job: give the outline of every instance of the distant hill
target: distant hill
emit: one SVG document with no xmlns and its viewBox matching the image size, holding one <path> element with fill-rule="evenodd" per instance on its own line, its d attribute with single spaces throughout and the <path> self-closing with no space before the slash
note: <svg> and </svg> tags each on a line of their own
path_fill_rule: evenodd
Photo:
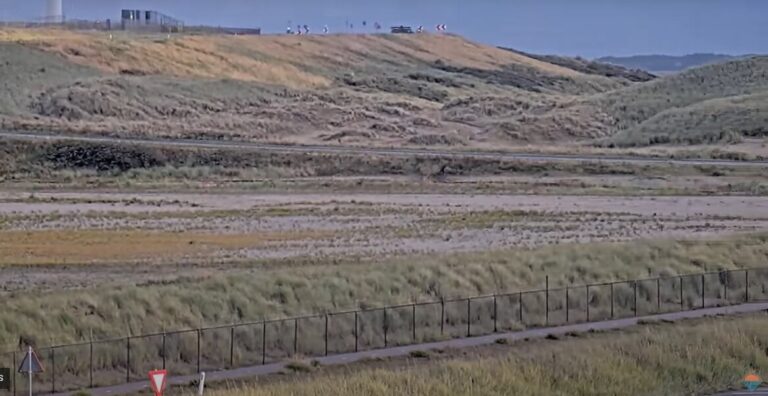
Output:
<svg viewBox="0 0 768 396">
<path fill-rule="evenodd" d="M 599 61 L 592 61 L 578 57 L 569 57 L 554 55 L 539 55 L 502 47 L 502 49 L 545 62 L 564 67 L 586 74 L 603 76 L 608 77 L 619 77 L 634 82 L 645 82 L 655 79 L 654 75 L 640 68 L 629 68 L 622 65 Z"/>
<path fill-rule="evenodd" d="M 595 61 L 621 66 L 632 69 L 638 69 L 657 74 L 665 74 L 683 71 L 695 67 L 726 62 L 731 60 L 749 57 L 749 55 L 741 56 L 735 56 L 719 54 L 706 54 L 701 53 L 682 56 L 654 55 L 642 55 L 626 57 L 605 57 L 597 59 Z"/>
</svg>

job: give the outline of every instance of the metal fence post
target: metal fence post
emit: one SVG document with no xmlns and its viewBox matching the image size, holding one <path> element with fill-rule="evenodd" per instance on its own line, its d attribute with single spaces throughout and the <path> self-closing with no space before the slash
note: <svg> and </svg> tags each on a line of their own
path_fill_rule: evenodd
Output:
<svg viewBox="0 0 768 396">
<path fill-rule="evenodd" d="M 267 328 L 266 325 L 266 321 L 263 321 L 262 324 L 262 364 L 263 366 L 266 362 L 266 337 L 267 333 L 266 332 Z"/>
<path fill-rule="evenodd" d="M 130 367 L 131 363 L 130 354 L 130 341 L 131 337 L 129 335 L 126 339 L 126 349 L 127 353 L 126 354 L 127 357 L 126 362 L 127 360 L 126 369 L 126 382 L 130 382 Z"/>
<path fill-rule="evenodd" d="M 165 331 L 163 331 L 162 336 L 162 368 L 166 370 L 166 335 Z"/>
<path fill-rule="evenodd" d="M 681 276 L 679 277 L 680 281 L 679 283 L 680 291 L 680 309 L 681 311 L 684 310 L 684 302 L 683 283 L 683 277 Z"/>
<path fill-rule="evenodd" d="M 325 344 L 325 356 L 329 355 L 328 354 L 329 346 L 329 330 L 328 326 L 329 320 L 329 316 L 326 312 L 325 317 L 325 330 L 324 334 Z"/>
<path fill-rule="evenodd" d="M 12 373 L 12 377 L 13 395 L 16 396 L 16 372 L 17 374 L 16 366 L 17 362 L 16 357 L 16 351 L 12 352 L 12 357 L 13 361 L 11 369 Z"/>
<path fill-rule="evenodd" d="M 234 367 L 234 348 L 235 332 L 235 328 L 233 325 L 230 329 L 230 367 Z"/>
<path fill-rule="evenodd" d="M 298 318 L 297 318 L 295 319 L 294 320 L 294 355 L 298 355 Z"/>
<path fill-rule="evenodd" d="M 412 339 L 415 344 L 416 338 L 416 305 L 415 302 L 412 306 Z"/>
<path fill-rule="evenodd" d="M 358 311 L 354 311 L 354 326 L 355 346 L 355 352 L 359 352 L 359 332 L 358 327 L 359 329 L 358 322 Z"/>
<path fill-rule="evenodd" d="M 522 292 L 519 292 L 518 294 L 519 306 L 519 319 L 521 326 L 525 326 L 524 322 L 523 309 L 524 309 L 523 305 Z"/>
<path fill-rule="evenodd" d="M 444 297 L 441 297 L 441 327 L 440 332 L 441 330 L 441 336 L 445 335 L 444 334 L 445 318 L 445 302 Z"/>
<path fill-rule="evenodd" d="M 493 296 L 493 308 L 494 328 L 494 333 L 498 332 L 497 319 L 498 314 L 497 303 L 497 297 L 495 293 Z"/>
<path fill-rule="evenodd" d="M 747 268 L 745 271 L 745 302 L 749 302 L 750 301 L 749 292 L 749 271 Z"/>
<path fill-rule="evenodd" d="M 565 290 L 566 296 L 566 310 L 565 308 L 566 314 L 566 323 L 568 323 L 570 322 L 569 317 L 570 306 L 569 301 L 569 288 L 567 285 Z"/>
<path fill-rule="evenodd" d="M 610 283 L 610 301 L 611 319 L 615 318 L 614 317 L 614 283 Z"/>
<path fill-rule="evenodd" d="M 201 372 L 200 367 L 201 369 L 201 329 L 197 329 L 197 373 Z"/>
<path fill-rule="evenodd" d="M 91 333 L 91 338 L 89 344 L 89 387 L 92 388 L 94 387 L 93 374 L 93 338 Z"/>
<path fill-rule="evenodd" d="M 51 369 L 52 393 L 55 393 L 55 373 L 56 369 L 55 364 L 55 347 L 50 348 L 51 354 Z"/>
<path fill-rule="evenodd" d="M 545 276 L 545 325 L 549 325 L 549 275 Z"/>
<path fill-rule="evenodd" d="M 637 317 L 638 303 L 638 298 L 637 281 L 633 281 L 633 292 L 634 296 L 633 307 L 633 316 Z"/>
<path fill-rule="evenodd" d="M 387 335 L 388 329 L 388 324 L 387 311 L 385 307 L 383 310 L 383 328 L 384 342 L 384 346 L 387 347 L 388 345 L 388 339 Z"/>
<path fill-rule="evenodd" d="M 660 278 L 656 278 L 657 292 L 657 313 L 661 313 L 660 296 Z"/>
<path fill-rule="evenodd" d="M 470 337 L 471 335 L 471 300 L 469 297 L 467 300 L 467 336 Z"/>
<path fill-rule="evenodd" d="M 725 274 L 724 285 L 724 296 L 725 304 L 729 304 L 728 297 L 728 291 L 729 277 L 730 271 L 725 271 L 724 274 Z"/>
<path fill-rule="evenodd" d="M 704 308 L 705 306 L 705 277 L 703 273 L 701 276 L 701 307 Z"/>
<path fill-rule="evenodd" d="M 588 284 L 586 287 L 586 321 L 589 322 L 590 320 L 590 287 Z"/>
</svg>

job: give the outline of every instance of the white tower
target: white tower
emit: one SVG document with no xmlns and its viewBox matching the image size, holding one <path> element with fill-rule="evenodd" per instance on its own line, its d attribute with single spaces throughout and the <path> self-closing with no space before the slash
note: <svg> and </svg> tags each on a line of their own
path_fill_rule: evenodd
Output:
<svg viewBox="0 0 768 396">
<path fill-rule="evenodd" d="M 51 23 L 62 23 L 64 18 L 63 11 L 63 0 L 47 0 L 47 5 L 46 22 Z"/>
</svg>

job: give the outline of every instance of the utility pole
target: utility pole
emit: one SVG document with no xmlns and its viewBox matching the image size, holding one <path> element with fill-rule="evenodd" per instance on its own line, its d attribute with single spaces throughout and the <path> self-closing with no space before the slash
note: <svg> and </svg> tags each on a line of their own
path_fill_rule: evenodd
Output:
<svg viewBox="0 0 768 396">
<path fill-rule="evenodd" d="M 28 354 L 27 359 L 28 363 L 29 375 L 29 396 L 32 396 L 32 383 L 33 369 L 32 362 L 33 356 L 32 347 L 28 345 Z"/>
</svg>

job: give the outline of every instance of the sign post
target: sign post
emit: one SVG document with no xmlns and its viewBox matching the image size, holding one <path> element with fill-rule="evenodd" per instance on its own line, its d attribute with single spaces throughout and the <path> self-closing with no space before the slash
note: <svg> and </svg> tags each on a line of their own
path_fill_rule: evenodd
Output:
<svg viewBox="0 0 768 396">
<path fill-rule="evenodd" d="M 205 379 L 206 375 L 205 372 L 200 372 L 201 375 L 198 387 L 198 396 L 203 396 L 205 383 Z"/>
<path fill-rule="evenodd" d="M 18 369 L 18 373 L 27 373 L 29 376 L 29 396 L 32 396 L 32 381 L 33 373 L 42 373 L 44 370 L 36 354 L 31 346 L 28 346 L 28 351 L 20 365 Z"/>
<path fill-rule="evenodd" d="M 156 396 L 162 396 L 166 385 L 167 371 L 163 369 L 164 370 L 153 370 L 148 373 L 151 387 L 155 395 Z"/>
</svg>

